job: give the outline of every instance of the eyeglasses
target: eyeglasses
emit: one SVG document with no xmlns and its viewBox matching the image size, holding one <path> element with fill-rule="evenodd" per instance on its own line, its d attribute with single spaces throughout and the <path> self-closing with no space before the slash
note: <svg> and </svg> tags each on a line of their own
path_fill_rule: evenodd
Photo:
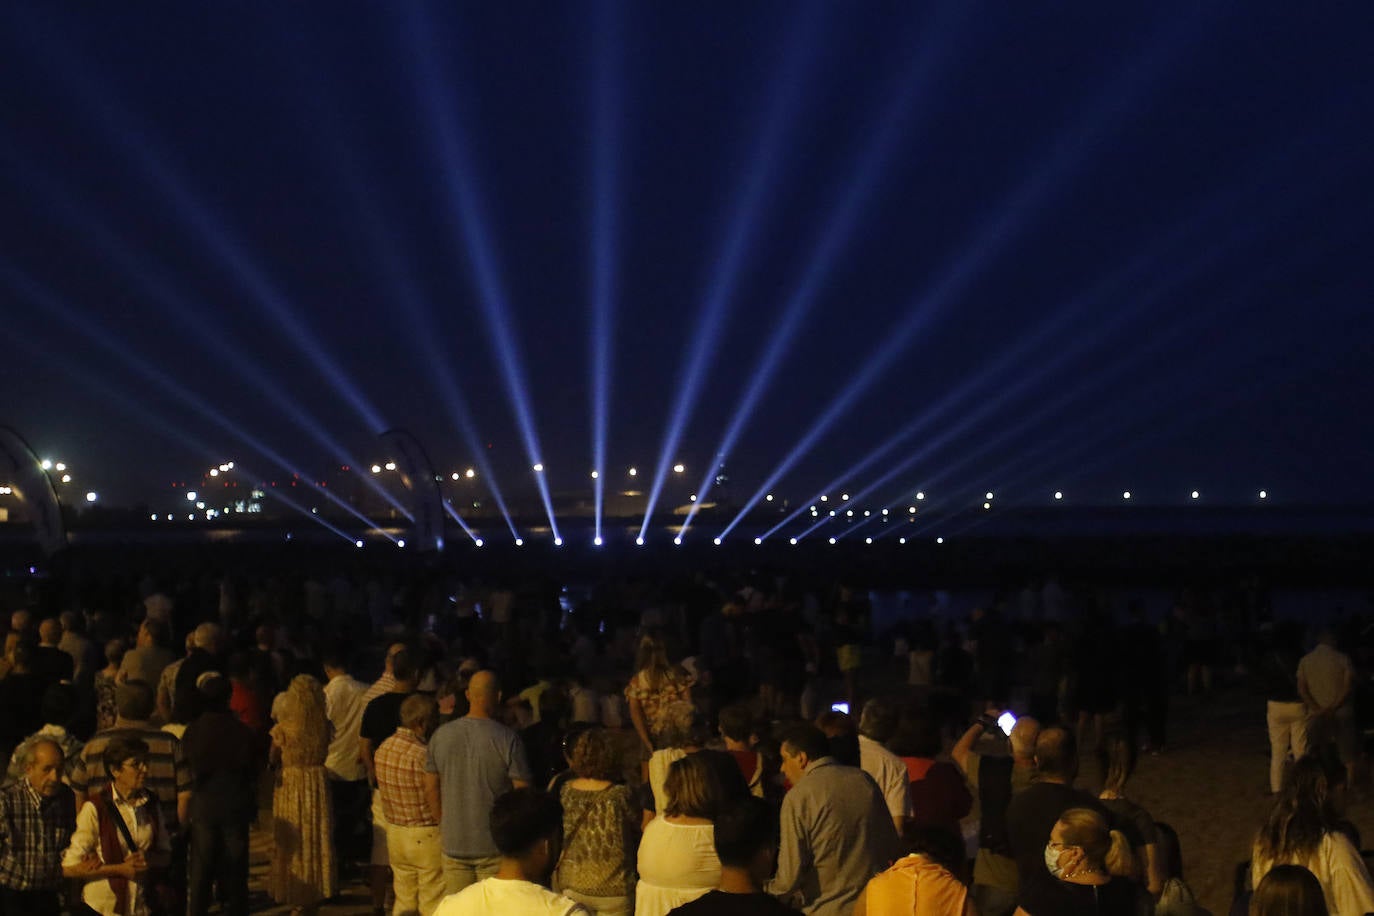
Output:
<svg viewBox="0 0 1374 916">
<path fill-rule="evenodd" d="M 146 771 L 150 768 L 147 760 L 130 760 L 121 765 L 121 769 L 129 770 Z"/>
</svg>

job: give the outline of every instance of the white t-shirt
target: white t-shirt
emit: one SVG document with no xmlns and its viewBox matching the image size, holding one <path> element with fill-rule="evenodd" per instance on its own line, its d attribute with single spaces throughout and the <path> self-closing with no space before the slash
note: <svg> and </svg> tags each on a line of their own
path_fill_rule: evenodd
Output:
<svg viewBox="0 0 1374 916">
<path fill-rule="evenodd" d="M 1311 871 L 1321 885 L 1328 909 L 1332 916 L 1360 916 L 1374 911 L 1374 884 L 1359 853 L 1343 833 L 1331 832 L 1325 835 L 1312 857 L 1306 862 L 1292 863 L 1302 865 Z M 1251 870 L 1252 886 L 1257 886 L 1275 863 L 1265 860 L 1256 848 L 1252 856 Z"/>
<path fill-rule="evenodd" d="M 591 916 L 583 905 L 527 880 L 488 878 L 469 886 L 456 894 L 445 897 L 435 911 L 434 916 Z"/>
<path fill-rule="evenodd" d="M 894 818 L 910 815 L 909 772 L 904 762 L 880 743 L 861 734 L 858 739 L 859 743 L 861 768 L 873 778 L 885 801 L 888 809 Z"/>
</svg>

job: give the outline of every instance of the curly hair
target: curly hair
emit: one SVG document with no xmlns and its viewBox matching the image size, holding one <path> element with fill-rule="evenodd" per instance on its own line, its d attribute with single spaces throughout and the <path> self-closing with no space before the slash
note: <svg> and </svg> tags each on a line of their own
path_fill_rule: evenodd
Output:
<svg viewBox="0 0 1374 916">
<path fill-rule="evenodd" d="M 569 757 L 569 764 L 574 773 L 580 778 L 615 781 L 619 773 L 621 763 L 617 754 L 615 745 L 609 733 L 603 728 L 591 728 L 575 737 Z"/>
<path fill-rule="evenodd" d="M 327 752 L 330 738 L 330 724 L 326 714 L 326 702 L 322 687 L 317 679 L 310 675 L 301 674 L 292 679 L 283 698 L 280 709 L 280 722 L 291 735 L 305 758 L 323 760 Z"/>
</svg>

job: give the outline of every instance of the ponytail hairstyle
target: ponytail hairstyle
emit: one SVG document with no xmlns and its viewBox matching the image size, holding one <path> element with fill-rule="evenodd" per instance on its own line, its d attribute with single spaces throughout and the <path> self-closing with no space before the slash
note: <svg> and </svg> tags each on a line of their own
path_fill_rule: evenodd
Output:
<svg viewBox="0 0 1374 916">
<path fill-rule="evenodd" d="M 1126 837 L 1119 830 L 1110 830 L 1105 818 L 1095 810 L 1087 808 L 1071 808 L 1060 815 L 1059 822 L 1063 828 L 1062 833 L 1064 845 L 1082 848 L 1085 863 L 1090 867 L 1112 875 L 1129 877 L 1135 875 L 1135 861 Z"/>
</svg>

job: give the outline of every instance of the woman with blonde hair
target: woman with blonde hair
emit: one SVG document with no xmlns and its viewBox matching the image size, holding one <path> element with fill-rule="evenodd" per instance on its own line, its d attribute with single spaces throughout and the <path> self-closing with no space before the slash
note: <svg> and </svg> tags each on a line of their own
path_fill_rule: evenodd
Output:
<svg viewBox="0 0 1374 916">
<path fill-rule="evenodd" d="M 1278 864 L 1301 865 L 1313 873 L 1320 884 L 1328 908 L 1333 916 L 1360 916 L 1374 910 L 1374 885 L 1357 849 L 1339 828 L 1339 814 L 1330 774 L 1326 766 L 1316 758 L 1307 755 L 1294 764 L 1254 845 L 1251 862 L 1251 886 L 1258 888 L 1267 874 Z"/>
<path fill-rule="evenodd" d="M 625 694 L 634 728 L 647 752 L 652 753 L 657 745 L 668 708 L 675 703 L 690 702 L 694 679 L 684 668 L 669 662 L 665 644 L 657 635 L 645 635 L 640 642 L 636 659 L 636 670 L 625 689 Z"/>
<path fill-rule="evenodd" d="M 278 723 L 271 730 L 272 760 L 281 766 L 275 781 L 272 807 L 274 852 L 268 877 L 269 895 L 279 904 L 293 906 L 293 914 L 313 912 L 323 900 L 336 895 L 338 884 L 332 844 L 332 819 L 326 771 L 324 765 L 332 730 L 325 708 L 325 697 L 320 682 L 310 675 L 297 675 L 280 698 Z"/>
<path fill-rule="evenodd" d="M 1030 911 L 1018 905 L 1016 916 L 1134 916 L 1140 905 L 1141 888 L 1134 880 L 1120 876 L 1135 871 L 1128 841 L 1120 831 L 1110 830 L 1104 817 L 1097 811 L 1087 808 L 1071 808 L 1062 814 L 1052 830 L 1044 852 L 1046 867 L 1057 880 L 1057 892 L 1035 905 L 1049 908 Z"/>
<path fill-rule="evenodd" d="M 719 778 L 719 771 L 704 754 L 691 754 L 671 763 L 665 785 L 666 805 L 646 827 L 638 851 L 639 880 L 636 887 L 635 916 L 665 916 L 670 910 L 696 899 L 716 888 L 721 876 L 721 865 L 714 847 L 714 821 L 729 797 Z"/>
</svg>

